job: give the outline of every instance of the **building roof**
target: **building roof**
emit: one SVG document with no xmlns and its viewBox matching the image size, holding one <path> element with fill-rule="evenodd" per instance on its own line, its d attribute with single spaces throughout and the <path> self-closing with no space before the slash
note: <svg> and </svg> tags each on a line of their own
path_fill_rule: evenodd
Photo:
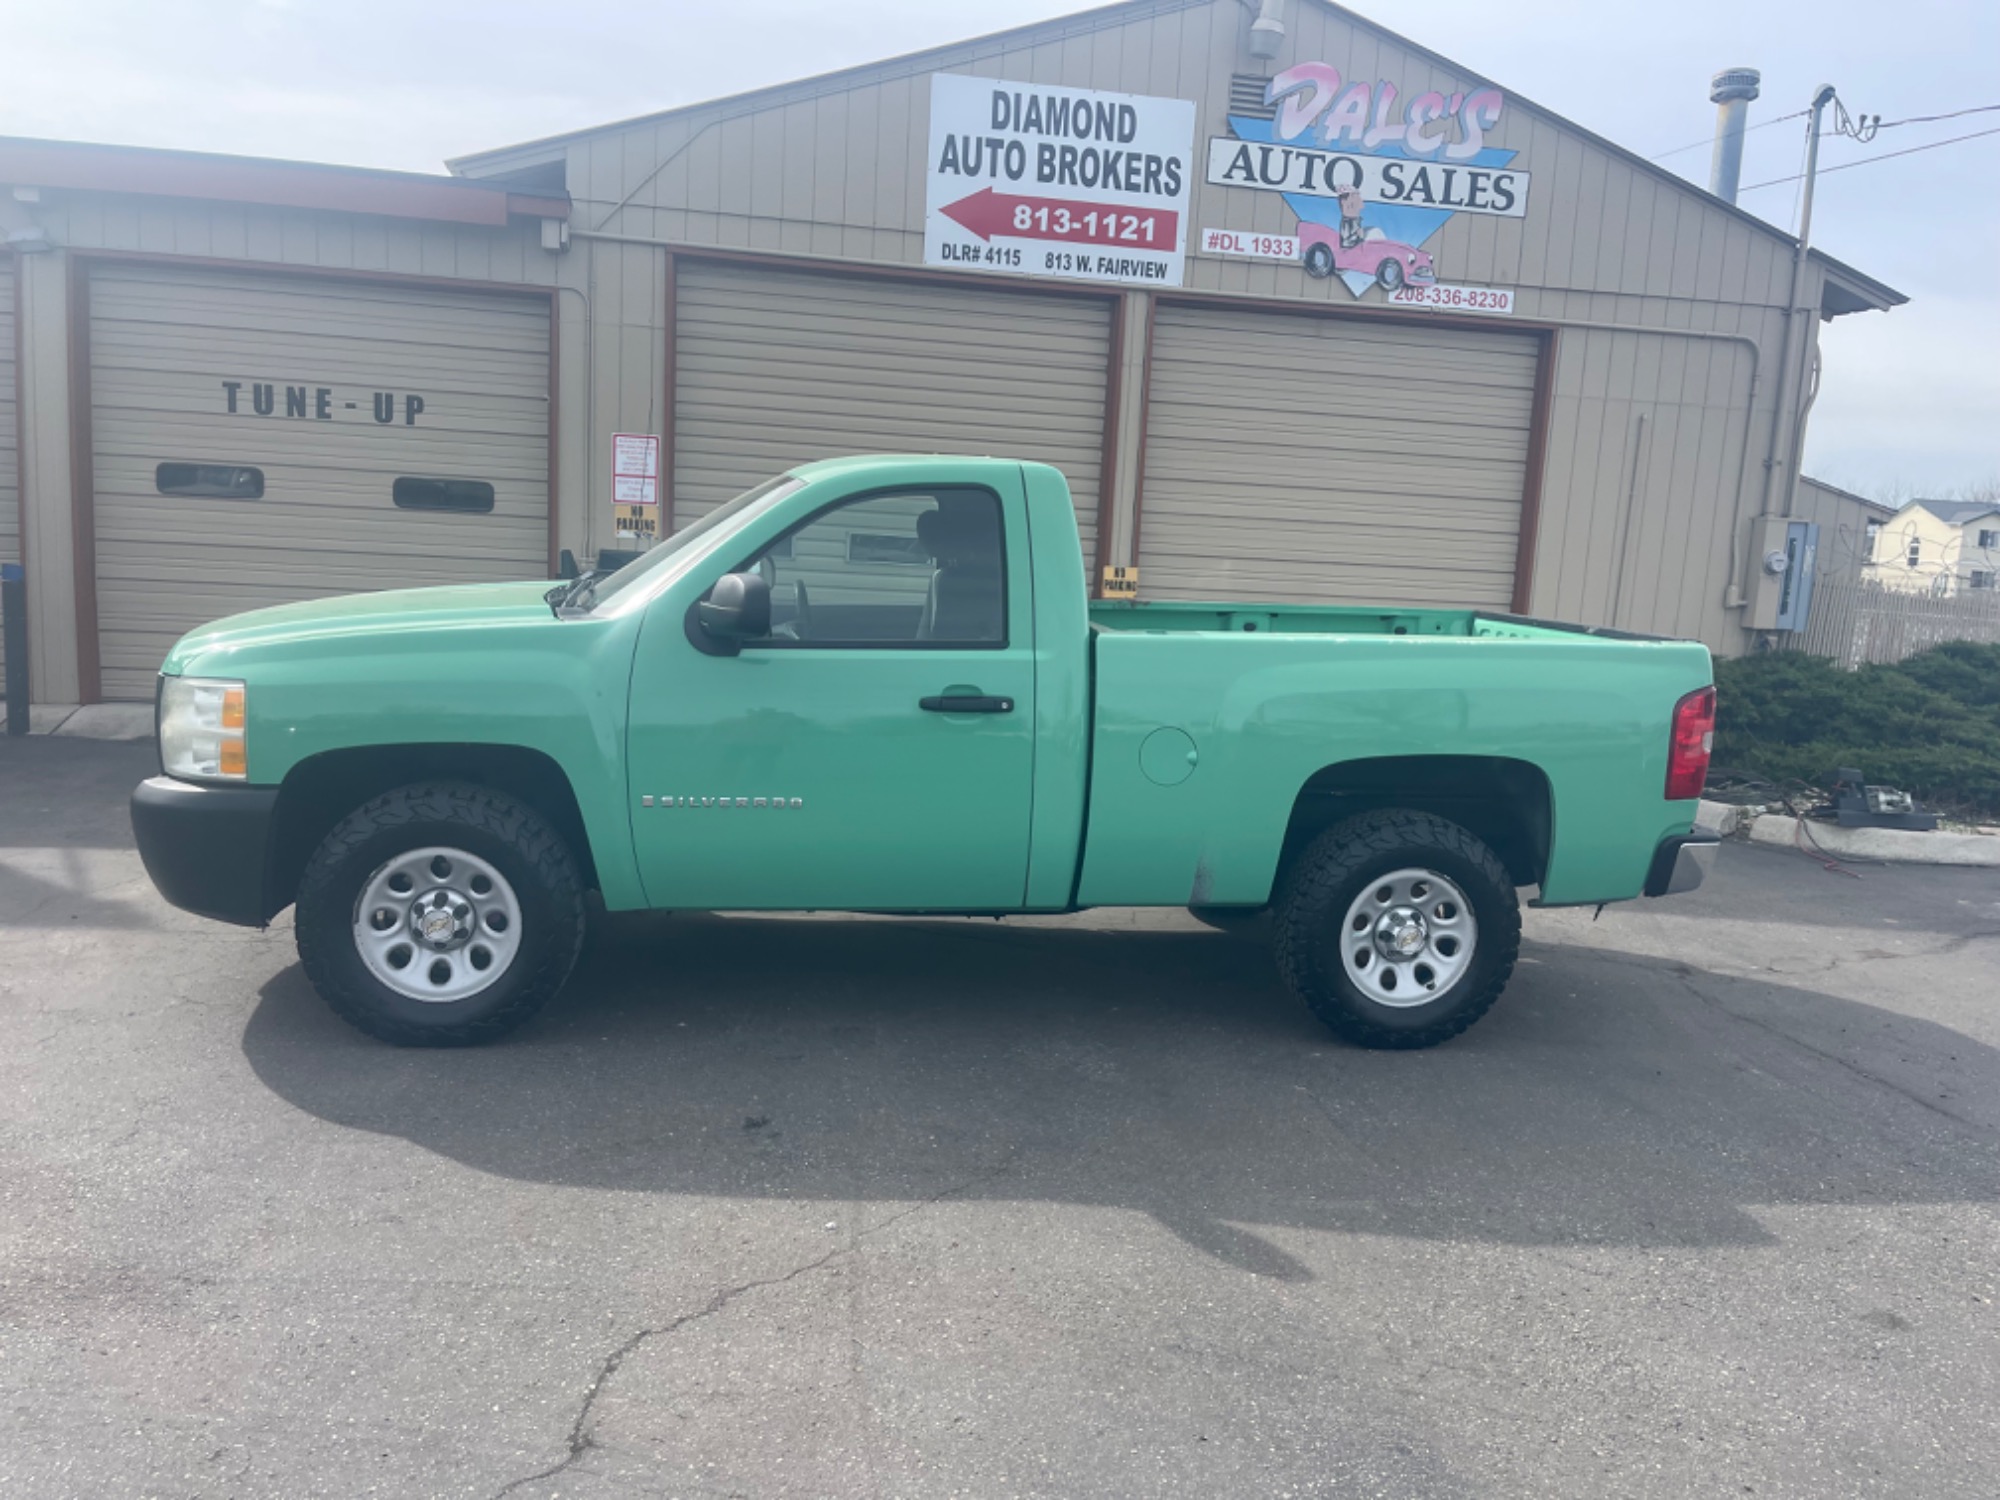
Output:
<svg viewBox="0 0 2000 1500">
<path fill-rule="evenodd" d="M 437 222 L 504 226 L 513 215 L 567 219 L 570 201 L 563 192 L 527 194 L 464 178 L 216 154 L 0 136 L 0 182 L 9 186 L 126 193 L 309 209 L 328 209 Z"/>
<path fill-rule="evenodd" d="M 1036 36 L 1100 30 L 1143 13 L 1170 13 L 1210 2 L 1206 0 L 1120 0 L 1108 5 L 855 66 L 450 159 L 445 165 L 452 174 L 469 177 L 513 175 L 518 169 L 537 165 L 537 153 L 550 153 L 579 139 L 713 110 L 730 116 L 770 106 L 784 96 L 808 98 L 854 85 L 870 74 L 894 78 L 927 71 L 948 53 Z M 1789 246 L 1797 246 L 1797 238 L 1760 217 L 1710 193 L 1697 184 L 1509 89 L 1508 98 L 1533 110 L 1621 159 L 1624 163 L 1699 198 Z M 1821 311 L 1827 318 L 1864 310 L 1885 310 L 1908 302 L 1907 295 L 1814 248 L 1808 255 L 1829 273 Z M 1331 0 L 1304 0 L 1468 80 L 1500 88 L 1499 83 Z"/>
<path fill-rule="evenodd" d="M 1827 482 L 1807 475 L 1799 475 L 1801 484 L 1808 484 L 1866 508 L 1878 512 L 1885 517 L 1893 515 L 1898 507 L 1863 496 Z"/>
<path fill-rule="evenodd" d="M 1960 525 L 1990 515 L 2000 515 L 2000 502 L 1992 499 L 1967 500 L 1918 499 L 1910 504 L 1920 506 L 1940 520 L 1949 524 Z"/>
</svg>

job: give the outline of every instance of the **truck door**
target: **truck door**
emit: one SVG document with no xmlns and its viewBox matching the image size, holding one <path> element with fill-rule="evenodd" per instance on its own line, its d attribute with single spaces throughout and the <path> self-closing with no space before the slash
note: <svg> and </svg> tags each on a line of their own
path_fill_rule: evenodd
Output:
<svg viewBox="0 0 2000 1500">
<path fill-rule="evenodd" d="M 1023 905 L 1028 856 L 1034 721 L 1033 617 L 1025 502 L 1017 474 L 1010 484 L 869 489 L 827 504 L 753 556 L 716 558 L 713 572 L 758 571 L 771 583 L 772 629 L 733 655 L 708 655 L 690 639 L 681 614 L 646 621 L 632 679 L 627 771 L 637 857 L 649 900 L 657 908 L 1003 910 Z"/>
</svg>

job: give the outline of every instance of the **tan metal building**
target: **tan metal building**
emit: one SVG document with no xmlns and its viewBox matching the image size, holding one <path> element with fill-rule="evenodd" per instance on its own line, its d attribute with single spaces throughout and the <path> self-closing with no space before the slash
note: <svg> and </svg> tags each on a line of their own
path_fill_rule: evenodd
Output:
<svg viewBox="0 0 2000 1500">
<path fill-rule="evenodd" d="M 686 521 L 776 469 L 817 456 L 875 450 L 992 452 L 1048 460 L 1068 474 L 1093 567 L 1137 566 L 1140 595 L 1465 604 L 1694 637 L 1736 653 L 1776 610 L 1759 563 L 1765 523 L 1789 509 L 1800 411 L 1821 319 L 1900 303 L 1900 294 L 1815 252 L 1795 274 L 1793 240 L 1698 188 L 1337 6 L 1293 0 L 1276 38 L 1240 0 L 1134 1 L 859 69 L 459 160 L 447 178 L 25 141 L 0 142 L 0 309 L 0 448 L 18 444 L 18 483 L 0 478 L 0 547 L 26 551 L 37 702 L 143 697 L 174 634 L 232 609 L 359 588 L 532 574 Z M 621 473 L 614 435 L 658 438 L 657 474 Z"/>
<path fill-rule="evenodd" d="M 1814 568 L 1818 577 L 1857 581 L 1864 578 L 1881 528 L 1895 513 L 1895 508 L 1802 474 L 1794 492 L 1792 514 L 1797 518 L 1817 523 L 1820 528 Z"/>
</svg>

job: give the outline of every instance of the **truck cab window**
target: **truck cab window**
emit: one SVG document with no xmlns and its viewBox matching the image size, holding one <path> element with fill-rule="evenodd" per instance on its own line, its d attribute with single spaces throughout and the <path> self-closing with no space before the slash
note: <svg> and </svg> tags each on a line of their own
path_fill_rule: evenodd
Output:
<svg viewBox="0 0 2000 1500">
<path fill-rule="evenodd" d="M 773 631 L 764 646 L 873 647 L 914 646 L 1003 647 L 1006 640 L 1004 539 L 1000 501 L 992 492 L 972 487 L 909 493 L 876 493 L 847 501 L 823 511 L 763 551 L 751 564 L 772 584 Z"/>
</svg>

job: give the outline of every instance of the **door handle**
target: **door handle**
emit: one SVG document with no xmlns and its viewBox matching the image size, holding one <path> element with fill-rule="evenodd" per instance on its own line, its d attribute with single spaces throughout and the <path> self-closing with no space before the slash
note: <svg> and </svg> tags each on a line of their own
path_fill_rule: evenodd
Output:
<svg viewBox="0 0 2000 1500">
<path fill-rule="evenodd" d="M 922 697 L 919 703 L 920 709 L 931 712 L 1000 714 L 1013 712 L 1014 700 L 1008 697 L 971 694 L 947 694 Z"/>
</svg>

